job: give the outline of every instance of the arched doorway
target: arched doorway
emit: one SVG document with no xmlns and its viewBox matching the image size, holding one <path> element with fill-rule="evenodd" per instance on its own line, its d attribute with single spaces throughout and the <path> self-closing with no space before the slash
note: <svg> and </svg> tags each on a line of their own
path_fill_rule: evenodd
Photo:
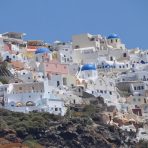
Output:
<svg viewBox="0 0 148 148">
<path fill-rule="evenodd" d="M 26 102 L 26 106 L 35 106 L 35 103 L 31 101 L 27 101 L 29 102 Z"/>
</svg>

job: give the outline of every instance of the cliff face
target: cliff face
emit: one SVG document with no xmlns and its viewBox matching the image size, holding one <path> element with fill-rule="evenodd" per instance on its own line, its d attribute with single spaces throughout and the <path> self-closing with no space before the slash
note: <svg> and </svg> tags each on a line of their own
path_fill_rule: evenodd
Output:
<svg viewBox="0 0 148 148">
<path fill-rule="evenodd" d="M 29 145 L 27 146 L 31 148 L 30 143 L 33 143 L 33 145 L 38 145 L 35 147 L 49 147 L 64 148 L 62 147 L 69 148 L 99 148 L 97 147 L 106 148 L 118 148 L 125 147 L 123 148 L 129 147 L 133 148 L 136 147 L 135 137 L 135 133 L 122 131 L 116 127 L 110 125 L 104 124 L 101 113 L 96 113 L 92 115 L 92 119 L 88 115 L 88 111 L 91 112 L 93 111 L 88 107 L 84 109 L 86 114 L 81 117 L 73 113 L 73 117 L 69 119 L 69 115 L 62 117 L 51 115 L 47 113 L 31 113 L 27 114 L 11 112 L 6 110 L 0 109 L 0 124 L 1 122 L 0 131 L 0 138 L 7 140 L 11 144 L 15 143 L 20 144 Z M 0 143 L 3 147 L 6 143 L 2 144 L 0 141 Z"/>
<path fill-rule="evenodd" d="M 13 74 L 7 69 L 7 62 L 0 62 L 0 82 L 4 83 L 2 84 L 7 84 L 9 81 L 10 80 L 14 78 Z"/>
<path fill-rule="evenodd" d="M 112 126 L 104 125 L 97 125 L 90 123 L 89 124 L 86 122 L 91 122 L 86 119 L 72 119 L 72 120 L 60 122 L 52 122 L 52 124 L 49 128 L 44 131 L 41 131 L 44 129 L 37 131 L 36 130 L 36 135 L 34 134 L 33 133 L 30 139 L 28 137 L 32 133 L 25 133 L 24 131 L 24 135 L 20 135 L 19 131 L 5 130 L 0 129 L 0 136 L 9 141 L 11 141 L 11 143 L 21 143 L 27 141 L 25 140 L 32 140 L 32 136 L 40 145 L 48 147 L 58 147 L 60 148 L 65 147 L 76 148 L 74 147 L 81 148 L 97 148 L 95 147 L 109 148 L 118 147 L 116 148 L 123 147 L 136 147 L 136 143 L 134 141 L 134 133 L 130 133 L 121 131 L 118 129 Z"/>
<path fill-rule="evenodd" d="M 1 64 L 0 62 L 0 82 L 4 84 L 13 83 L 24 82 L 22 80 L 18 79 L 17 74 L 16 72 L 14 75 L 10 72 L 10 69 L 9 71 L 6 65 L 7 63 L 6 62 L 2 62 Z"/>
<path fill-rule="evenodd" d="M 95 148 L 100 147 L 105 148 L 109 148 L 118 147 L 116 148 L 122 147 L 126 147 L 130 146 L 131 147 L 135 147 L 136 145 L 136 143 L 134 141 L 134 133 L 123 132 L 113 126 L 103 125 L 98 125 L 94 124 L 94 122 L 88 119 L 72 119 L 72 120 L 61 123 L 55 127 L 52 128 L 47 131 L 46 132 L 46 138 L 41 138 L 39 141 L 40 144 L 53 147 L 55 146 L 56 147 L 62 148 L 63 146 L 69 148 L 67 147 L 73 148 L 77 147 L 78 148 Z M 126 138 L 128 137 L 129 139 Z"/>
</svg>

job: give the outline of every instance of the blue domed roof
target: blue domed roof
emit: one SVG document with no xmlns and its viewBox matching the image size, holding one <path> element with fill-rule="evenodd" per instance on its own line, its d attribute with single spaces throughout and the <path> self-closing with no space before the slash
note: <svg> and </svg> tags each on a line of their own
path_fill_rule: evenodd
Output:
<svg viewBox="0 0 148 148">
<path fill-rule="evenodd" d="M 112 34 L 108 36 L 107 39 L 119 38 L 120 37 L 116 34 Z"/>
<path fill-rule="evenodd" d="M 96 68 L 95 64 L 86 64 L 82 66 L 81 71 L 90 70 L 96 70 Z"/>
<path fill-rule="evenodd" d="M 51 51 L 47 48 L 43 48 L 45 47 L 41 48 L 38 48 L 35 52 L 35 54 L 43 53 L 47 53 Z"/>
</svg>

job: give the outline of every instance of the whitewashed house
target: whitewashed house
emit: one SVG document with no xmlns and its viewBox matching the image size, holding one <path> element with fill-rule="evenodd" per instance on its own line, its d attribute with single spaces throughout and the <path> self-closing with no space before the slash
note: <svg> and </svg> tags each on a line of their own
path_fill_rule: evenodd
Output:
<svg viewBox="0 0 148 148">
<path fill-rule="evenodd" d="M 27 112 L 35 110 L 36 111 L 45 111 L 56 114 L 63 115 L 66 113 L 66 109 L 64 103 L 61 99 L 54 96 L 49 88 L 48 81 L 48 80 L 43 81 L 45 82 L 32 82 L 16 83 L 6 84 L 5 88 L 3 88 L 3 96 L 4 100 L 3 107 L 10 110 L 14 111 L 23 112 Z"/>
</svg>

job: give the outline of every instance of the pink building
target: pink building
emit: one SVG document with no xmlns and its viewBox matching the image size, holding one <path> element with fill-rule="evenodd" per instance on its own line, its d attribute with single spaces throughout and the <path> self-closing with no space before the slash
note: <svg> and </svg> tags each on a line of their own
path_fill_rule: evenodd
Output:
<svg viewBox="0 0 148 148">
<path fill-rule="evenodd" d="M 58 61 L 56 60 L 52 60 L 48 62 L 44 62 L 43 65 L 44 70 L 45 74 L 48 78 L 51 85 L 57 87 L 61 85 L 61 86 L 63 85 L 67 85 L 67 81 L 68 71 L 69 71 L 68 69 L 68 65 L 64 64 L 62 64 Z"/>
<path fill-rule="evenodd" d="M 47 74 L 49 75 L 53 74 L 66 75 L 68 74 L 68 65 L 66 64 L 62 64 L 59 62 L 55 60 L 51 60 L 53 61 L 45 62 L 44 63 L 44 67 Z"/>
</svg>

